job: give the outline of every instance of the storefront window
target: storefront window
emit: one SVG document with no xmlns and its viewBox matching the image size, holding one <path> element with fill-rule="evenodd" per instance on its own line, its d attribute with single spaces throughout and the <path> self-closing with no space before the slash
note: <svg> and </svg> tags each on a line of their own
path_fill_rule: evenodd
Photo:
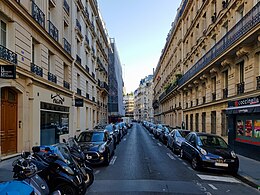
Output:
<svg viewBox="0 0 260 195">
<path fill-rule="evenodd" d="M 252 137 L 252 120 L 246 120 L 245 127 L 245 136 L 250 137 Z"/>
<path fill-rule="evenodd" d="M 243 136 L 244 134 L 244 126 L 243 128 L 244 124 L 243 126 L 243 121 L 241 120 L 237 120 L 237 135 L 239 136 Z"/>
<path fill-rule="evenodd" d="M 41 138 L 41 145 L 50 145 L 52 144 L 59 143 L 59 139 L 60 135 L 69 133 L 69 113 L 61 111 L 69 111 L 69 107 L 54 105 L 41 102 L 41 127 L 40 125 L 41 130 L 41 135 L 40 140 Z"/>
<path fill-rule="evenodd" d="M 254 123 L 254 136 L 255 138 L 259 138 L 260 140 L 260 120 L 255 120 Z"/>
</svg>

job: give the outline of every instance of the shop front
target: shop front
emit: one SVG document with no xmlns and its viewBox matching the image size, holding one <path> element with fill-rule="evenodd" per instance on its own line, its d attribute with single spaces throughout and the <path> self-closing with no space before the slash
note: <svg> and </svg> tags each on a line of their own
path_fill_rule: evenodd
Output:
<svg viewBox="0 0 260 195">
<path fill-rule="evenodd" d="M 229 143 L 234 149 L 237 153 L 248 157 L 260 161 L 260 103 L 260 96 L 255 96 L 257 97 L 252 97 L 228 102 L 228 107 L 226 110 L 228 117 L 228 139 Z"/>
<path fill-rule="evenodd" d="M 70 126 L 72 122 L 70 120 L 70 112 L 72 104 L 72 99 L 70 94 L 63 93 L 58 91 L 53 91 L 36 86 L 34 86 L 34 99 L 35 103 L 34 108 L 35 117 L 33 121 L 35 126 L 35 128 L 39 128 L 39 132 L 35 131 L 34 139 L 35 137 L 35 143 L 40 143 L 40 145 L 49 145 L 54 144 L 60 142 L 60 135 L 70 134 Z"/>
</svg>

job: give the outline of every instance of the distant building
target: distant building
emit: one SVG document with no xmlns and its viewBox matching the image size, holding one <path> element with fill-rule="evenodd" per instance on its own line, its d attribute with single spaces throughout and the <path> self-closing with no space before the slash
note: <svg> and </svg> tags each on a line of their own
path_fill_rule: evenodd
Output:
<svg viewBox="0 0 260 195">
<path fill-rule="evenodd" d="M 134 95 L 135 108 L 134 109 L 134 118 L 135 120 L 139 120 L 154 121 L 154 113 L 152 104 L 153 100 L 153 75 L 149 75 L 140 81 L 140 83 L 138 89 L 135 90 Z"/>
<path fill-rule="evenodd" d="M 109 87 L 108 108 L 108 114 L 109 122 L 117 122 L 121 117 L 125 115 L 123 103 L 123 87 L 124 85 L 122 75 L 122 67 L 119 56 L 116 46 L 114 38 L 110 38 L 110 46 L 111 46 L 109 50 L 109 64 L 108 79 Z"/>
<path fill-rule="evenodd" d="M 123 103 L 124 101 L 125 111 L 125 117 L 129 117 L 133 119 L 134 117 L 134 95 L 133 93 L 129 93 L 129 94 L 124 95 L 123 99 L 124 99 Z"/>
</svg>

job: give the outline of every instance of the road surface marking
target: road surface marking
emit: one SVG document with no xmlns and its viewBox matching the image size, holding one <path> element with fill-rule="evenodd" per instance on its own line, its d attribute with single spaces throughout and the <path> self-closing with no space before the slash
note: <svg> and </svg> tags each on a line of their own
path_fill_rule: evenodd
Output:
<svg viewBox="0 0 260 195">
<path fill-rule="evenodd" d="M 190 167 L 187 168 L 192 171 L 194 170 Z"/>
<path fill-rule="evenodd" d="M 156 143 L 159 145 L 157 146 L 162 146 L 161 143 Z"/>
<path fill-rule="evenodd" d="M 126 138 L 124 138 L 123 141 L 126 141 Z"/>
<path fill-rule="evenodd" d="M 213 190 L 217 190 L 217 188 L 212 184 L 208 184 Z"/>
<path fill-rule="evenodd" d="M 95 175 L 101 172 L 99 171 L 101 170 L 96 170 L 94 173 Z"/>
<path fill-rule="evenodd" d="M 110 165 L 113 165 L 115 162 L 117 158 L 117 156 L 113 156 L 113 157 L 110 162 Z"/>
<path fill-rule="evenodd" d="M 218 181 L 226 182 L 235 183 L 240 183 L 239 181 L 234 178 L 230 177 L 216 176 L 207 175 L 203 175 L 197 174 L 197 176 L 201 178 L 203 180 Z"/>
<path fill-rule="evenodd" d="M 176 160 L 174 156 L 172 154 L 168 153 L 166 154 L 168 155 L 170 159 L 175 160 Z"/>
</svg>

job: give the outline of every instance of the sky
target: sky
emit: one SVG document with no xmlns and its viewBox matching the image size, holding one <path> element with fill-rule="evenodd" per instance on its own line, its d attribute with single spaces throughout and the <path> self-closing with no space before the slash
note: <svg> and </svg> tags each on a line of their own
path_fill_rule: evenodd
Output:
<svg viewBox="0 0 260 195">
<path fill-rule="evenodd" d="M 153 69 L 155 69 L 157 65 L 166 41 L 167 36 L 171 28 L 171 23 L 174 21 L 178 7 L 180 6 L 181 0 L 98 0 L 98 5 L 107 30 L 110 38 L 115 38 L 115 41 L 122 67 L 124 84 L 127 93 L 134 92 L 138 87 L 141 79 L 150 74 L 153 74 Z"/>
</svg>

